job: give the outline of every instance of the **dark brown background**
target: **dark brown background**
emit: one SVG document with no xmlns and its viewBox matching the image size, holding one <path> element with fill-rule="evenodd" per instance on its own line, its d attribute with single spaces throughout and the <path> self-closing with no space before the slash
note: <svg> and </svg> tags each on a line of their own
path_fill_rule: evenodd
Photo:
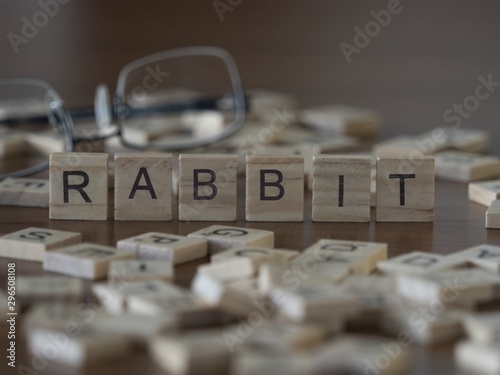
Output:
<svg viewBox="0 0 500 375">
<path fill-rule="evenodd" d="M 404 133 L 415 134 L 442 124 L 445 111 L 474 93 L 478 77 L 491 75 L 500 82 L 500 1 L 402 0 L 403 12 L 393 16 L 391 21 L 349 65 L 338 46 L 342 42 L 353 43 L 354 27 L 364 27 L 372 18 L 369 11 L 387 9 L 387 1 L 258 1 L 244 0 L 220 20 L 211 1 L 132 1 L 72 0 L 61 6 L 58 14 L 15 54 L 6 36 L 10 31 L 21 35 L 22 17 L 31 18 L 40 8 L 36 1 L 3 0 L 0 4 L 0 78 L 26 77 L 44 79 L 51 83 L 71 107 L 91 105 L 96 84 L 105 82 L 113 89 L 120 68 L 128 62 L 147 54 L 171 48 L 194 45 L 216 45 L 228 49 L 235 57 L 247 88 L 266 88 L 296 94 L 302 106 L 340 102 L 379 110 L 384 120 L 382 137 Z M 311 224 L 309 208 L 303 224 L 243 222 L 243 192 L 240 196 L 238 225 L 275 230 L 277 247 L 302 249 L 320 238 L 338 238 L 389 242 L 391 255 L 413 250 L 447 253 L 480 243 L 500 244 L 500 232 L 483 228 L 485 208 L 468 202 L 466 185 L 438 182 L 436 196 L 436 222 L 432 224 Z M 86 241 L 113 244 L 119 239 L 151 230 L 186 234 L 208 225 L 208 223 L 178 223 L 70 222 L 48 221 L 47 210 L 0 207 L 0 235 L 31 226 L 37 226 L 82 232 Z M 494 153 L 499 154 L 500 148 L 495 144 L 499 134 L 500 92 L 496 92 L 462 123 L 464 127 L 487 129 L 492 132 Z M 415 349 L 411 373 L 422 374 L 454 372 L 450 346 L 429 350 Z M 88 373 L 107 373 L 111 370 L 127 373 L 162 373 L 145 360 L 146 354 L 140 354 L 128 361 Z M 187 285 L 198 261 L 177 269 L 180 282 Z M 41 268 L 37 263 L 17 262 L 18 274 L 39 273 Z M 7 260 L 0 260 L 0 275 L 5 276 Z M 29 364 L 30 357 L 20 355 L 17 363 Z M 4 338 L 0 347 L 4 351 Z"/>
</svg>

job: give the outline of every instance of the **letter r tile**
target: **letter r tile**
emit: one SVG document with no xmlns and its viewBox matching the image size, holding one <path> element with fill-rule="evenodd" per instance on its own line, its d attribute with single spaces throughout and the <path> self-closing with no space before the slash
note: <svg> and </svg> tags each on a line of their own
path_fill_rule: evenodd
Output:
<svg viewBox="0 0 500 375">
<path fill-rule="evenodd" d="M 417 158 L 401 158 L 379 157 L 377 161 L 377 187 L 376 191 L 377 201 L 376 220 L 379 222 L 432 222 L 434 215 L 435 180 L 434 165 L 434 158 L 425 156 Z"/>
<path fill-rule="evenodd" d="M 299 222 L 303 221 L 304 215 L 304 158 L 300 156 L 247 156 L 246 161 L 246 221 L 262 221 L 266 222 L 278 221 Z"/>
<path fill-rule="evenodd" d="M 195 155 L 185 154 L 179 156 L 179 220 L 184 221 L 236 221 L 237 163 L 237 155 Z"/>
<path fill-rule="evenodd" d="M 107 220 L 108 204 L 108 154 L 104 153 L 51 153 L 50 159 L 49 218 L 63 220 Z"/>
</svg>

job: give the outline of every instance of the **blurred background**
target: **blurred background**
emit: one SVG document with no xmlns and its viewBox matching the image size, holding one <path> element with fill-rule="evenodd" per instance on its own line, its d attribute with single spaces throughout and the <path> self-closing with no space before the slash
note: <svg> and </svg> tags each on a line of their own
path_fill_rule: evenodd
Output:
<svg viewBox="0 0 500 375">
<path fill-rule="evenodd" d="M 500 2 L 491 0 L 476 2 L 464 0 L 318 1 L 195 0 L 191 1 L 131 0 L 112 1 L 92 0 L 3 0 L 0 4 L 0 78 L 39 78 L 51 83 L 70 107 L 90 106 L 93 102 L 94 90 L 99 83 L 106 83 L 114 90 L 119 70 L 128 62 L 154 52 L 184 46 L 213 45 L 225 48 L 234 55 L 246 88 L 263 88 L 294 94 L 302 107 L 332 103 L 341 103 L 376 109 L 383 115 L 383 136 L 405 133 L 416 134 L 437 126 L 446 125 L 442 114 L 474 93 L 480 75 L 500 82 Z M 463 127 L 491 129 L 495 136 L 499 134 L 497 123 L 500 118 L 500 86 L 494 92 L 463 120 Z M 352 52 L 347 58 L 340 45 Z M 388 9 L 396 10 L 387 20 Z"/>
</svg>

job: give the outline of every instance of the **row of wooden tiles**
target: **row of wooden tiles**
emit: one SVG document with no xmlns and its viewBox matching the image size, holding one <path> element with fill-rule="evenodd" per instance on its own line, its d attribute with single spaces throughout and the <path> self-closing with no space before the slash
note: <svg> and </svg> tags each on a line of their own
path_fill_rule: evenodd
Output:
<svg viewBox="0 0 500 375">
<path fill-rule="evenodd" d="M 371 156 L 351 155 L 316 155 L 313 160 L 312 177 L 312 219 L 316 221 L 337 222 L 370 222 L 371 185 L 372 181 Z M 108 155 L 104 153 L 52 153 L 50 161 L 50 192 L 49 215 L 50 219 L 71 220 L 106 220 L 108 209 Z M 172 156 L 168 154 L 115 154 L 114 181 L 114 220 L 167 221 L 172 219 Z M 179 155 L 179 221 L 236 221 L 237 195 L 237 155 L 197 155 Z M 304 220 L 304 156 L 246 156 L 246 221 L 266 221 L 299 222 Z M 379 157 L 377 162 L 376 220 L 383 221 L 433 222 L 435 178 L 433 157 L 425 156 L 413 159 L 407 158 Z"/>
</svg>

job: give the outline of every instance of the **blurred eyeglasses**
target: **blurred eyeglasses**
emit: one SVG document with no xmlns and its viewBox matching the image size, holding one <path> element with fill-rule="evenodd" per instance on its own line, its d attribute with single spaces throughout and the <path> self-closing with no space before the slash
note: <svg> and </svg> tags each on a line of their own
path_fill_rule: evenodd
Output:
<svg viewBox="0 0 500 375">
<path fill-rule="evenodd" d="M 214 47 L 190 47 L 166 51 L 144 57 L 125 66 L 119 74 L 115 95 L 111 101 L 108 88 L 104 85 L 97 87 L 93 110 L 67 110 L 63 102 L 51 86 L 40 80 L 0 80 L 0 138 L 3 131 L 16 132 L 21 126 L 29 131 L 41 130 L 40 122 L 49 125 L 64 139 L 64 151 L 73 151 L 73 146 L 82 142 L 97 142 L 107 138 L 118 136 L 122 145 L 128 148 L 164 151 L 176 151 L 209 145 L 224 140 L 242 128 L 245 118 L 245 98 L 238 70 L 232 56 L 225 50 Z M 49 163 L 45 160 L 36 165 L 14 171 L 8 170 L 8 160 L 1 160 L 2 170 L 7 170 L 0 178 L 26 176 L 46 169 Z M 73 131 L 73 121 L 93 115 L 98 128 L 87 130 L 83 136 Z"/>
</svg>

